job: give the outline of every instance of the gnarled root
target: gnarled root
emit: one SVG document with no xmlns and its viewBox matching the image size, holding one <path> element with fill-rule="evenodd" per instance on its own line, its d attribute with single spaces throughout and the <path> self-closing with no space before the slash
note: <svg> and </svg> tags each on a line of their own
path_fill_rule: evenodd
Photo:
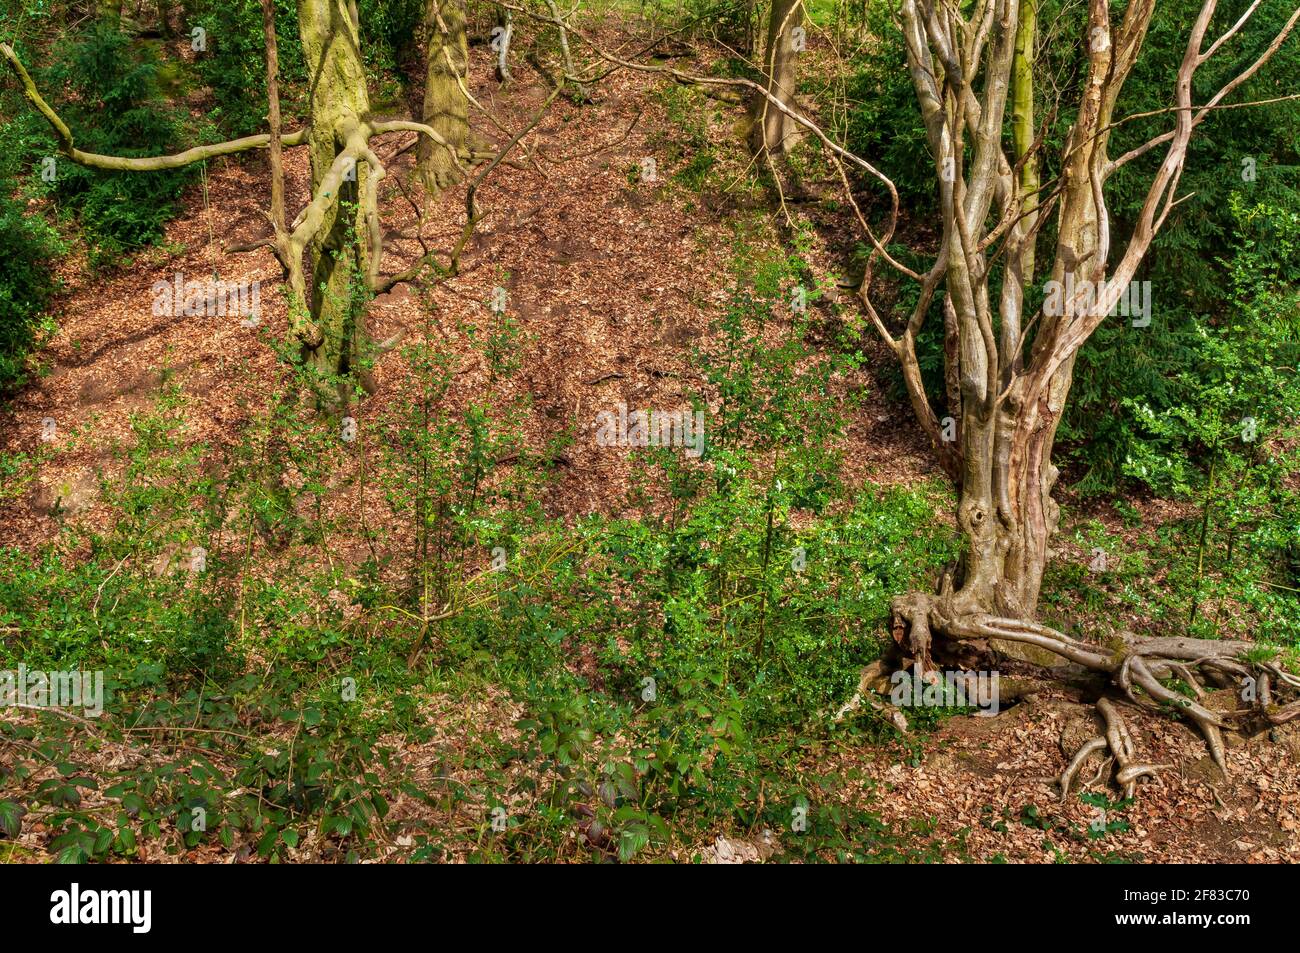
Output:
<svg viewBox="0 0 1300 953">
<path fill-rule="evenodd" d="M 1124 698 L 1103 696 L 1096 704 L 1105 725 L 1104 733 L 1091 738 L 1080 747 L 1059 779 L 1063 799 L 1084 765 L 1099 752 L 1108 751 L 1110 758 L 1091 783 L 1096 783 L 1114 764 L 1116 781 L 1126 798 L 1134 796 L 1137 780 L 1173 766 L 1140 762 L 1132 735 L 1119 709 L 1124 700 L 1138 707 L 1179 713 L 1197 726 L 1216 765 L 1227 775 L 1223 730 L 1235 722 L 1255 717 L 1275 726 L 1300 716 L 1300 699 L 1281 706 L 1277 702 L 1278 693 L 1300 694 L 1300 678 L 1281 669 L 1274 660 L 1251 661 L 1259 645 L 1241 641 L 1211 641 L 1189 638 L 1143 638 L 1125 631 L 1110 646 L 1085 642 L 1038 623 L 986 614 L 951 614 L 947 593 L 936 595 L 914 593 L 894 600 L 895 638 L 927 670 L 935 636 L 959 641 L 1004 640 L 1037 646 L 1085 668 L 1106 674 Z M 1202 684 L 1211 682 L 1243 688 L 1242 699 L 1254 702 L 1250 707 L 1230 712 L 1215 712 L 1201 704 L 1206 695 Z M 1174 678 L 1185 684 L 1192 698 L 1166 685 Z"/>
<path fill-rule="evenodd" d="M 1060 783 L 1063 802 L 1067 796 L 1074 778 L 1084 763 L 1095 753 L 1107 748 L 1107 739 L 1101 736 L 1095 736 L 1083 744 L 1079 749 L 1061 776 Z M 1094 783 L 1099 777 L 1101 772 L 1099 771 L 1098 778 L 1094 778 Z M 1101 771 L 1106 769 L 1105 763 Z M 1113 761 L 1113 757 L 1109 760 Z"/>
<path fill-rule="evenodd" d="M 1110 763 L 1118 763 L 1118 768 L 1115 777 L 1126 799 L 1134 797 L 1137 779 L 1171 767 L 1171 765 L 1159 765 L 1137 762 L 1136 749 L 1130 730 L 1114 702 L 1104 697 L 1097 702 L 1097 707 L 1106 725 L 1104 736 L 1097 736 L 1084 743 L 1061 776 L 1060 782 L 1062 801 L 1068 796 L 1073 779 L 1083 764 L 1096 752 L 1107 749 L 1111 751 L 1111 757 L 1098 773 L 1093 783 L 1106 771 Z"/>
<path fill-rule="evenodd" d="M 923 676 L 932 669 L 930 616 L 935 604 L 935 597 L 925 593 L 912 593 L 893 600 L 893 638 L 911 654 L 919 671 Z"/>
</svg>

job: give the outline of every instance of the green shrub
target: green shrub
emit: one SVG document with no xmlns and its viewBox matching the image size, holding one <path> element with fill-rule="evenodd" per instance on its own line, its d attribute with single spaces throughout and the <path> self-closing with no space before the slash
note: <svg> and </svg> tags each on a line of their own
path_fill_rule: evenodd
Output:
<svg viewBox="0 0 1300 953">
<path fill-rule="evenodd" d="M 45 312 L 58 285 L 49 263 L 65 251 L 62 241 L 52 227 L 40 215 L 26 214 L 20 200 L 0 193 L 0 396 L 20 386 L 27 379 L 27 358 L 53 330 L 52 322 Z"/>
<path fill-rule="evenodd" d="M 1091 494 L 1111 493 L 1124 480 L 1144 482 L 1142 474 L 1128 462 L 1144 455 L 1152 431 L 1137 414 L 1140 407 L 1157 417 L 1197 412 L 1200 402 L 1195 381 L 1222 355 L 1206 348 L 1216 337 L 1249 353 L 1245 338 L 1225 339 L 1219 329 L 1235 325 L 1239 314 L 1231 251 L 1248 243 L 1267 255 L 1271 227 L 1261 219 L 1243 220 L 1236 210 L 1261 203 L 1273 207 L 1282 217 L 1300 215 L 1300 103 L 1282 102 L 1216 112 L 1192 136 L 1179 193 L 1193 196 L 1174 211 L 1156 238 L 1137 279 L 1152 282 L 1151 326 L 1138 329 L 1122 318 L 1105 321 L 1080 352 L 1060 438 L 1078 491 Z M 1192 0 L 1157 4 L 1144 49 L 1117 105 L 1117 116 L 1165 110 L 1171 100 L 1170 80 L 1184 54 L 1187 32 L 1200 6 Z M 1197 74 L 1195 101 L 1205 101 L 1256 58 L 1281 25 L 1281 11 L 1260 9 L 1248 28 Z M 1158 148 L 1119 170 L 1107 186 L 1112 234 L 1125 237 L 1136 219 L 1153 172 L 1165 153 Z M 1300 49 L 1288 42 L 1260 74 L 1242 86 L 1229 102 L 1271 99 L 1282 94 L 1279 83 L 1300 71 Z M 1163 113 L 1118 126 L 1108 152 L 1115 157 L 1171 127 L 1169 114 Z M 1293 255 L 1277 257 L 1276 281 L 1293 285 L 1300 280 L 1300 266 Z M 1205 450 L 1185 441 L 1182 452 L 1196 456 Z M 1242 399 L 1268 398 L 1263 392 Z"/>
<path fill-rule="evenodd" d="M 38 82 L 73 131 L 79 148 L 87 152 L 142 158 L 177 151 L 182 147 L 182 123 L 177 112 L 163 103 L 157 87 L 158 58 L 150 47 L 134 44 L 128 34 L 99 23 L 61 43 L 49 68 L 37 70 Z M 83 167 L 59 156 L 50 130 L 31 131 L 36 118 L 30 115 L 14 134 L 28 130 L 18 141 L 32 173 L 32 188 L 42 190 L 77 219 L 91 248 L 91 264 L 114 264 L 123 253 L 155 242 L 176 211 L 183 186 L 197 173 L 197 168 L 147 173 L 106 171 Z M 55 181 L 47 183 L 38 176 L 47 157 L 55 157 Z"/>
<path fill-rule="evenodd" d="M 212 118 L 227 135 L 242 136 L 267 131 L 267 119 L 265 39 L 260 0 L 223 0 L 197 4 L 193 24 L 206 30 L 207 50 L 196 58 L 197 71 L 212 92 Z M 299 35 L 296 4 L 290 0 L 276 0 L 275 11 L 280 92 L 285 116 L 292 116 L 296 107 L 292 97 L 307 79 Z"/>
</svg>

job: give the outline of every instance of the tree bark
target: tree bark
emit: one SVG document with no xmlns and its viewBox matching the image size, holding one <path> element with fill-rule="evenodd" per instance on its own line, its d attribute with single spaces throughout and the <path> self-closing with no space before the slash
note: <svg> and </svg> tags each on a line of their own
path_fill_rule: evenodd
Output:
<svg viewBox="0 0 1300 953">
<path fill-rule="evenodd" d="M 303 344 L 304 360 L 321 374 L 342 376 L 358 366 L 365 339 L 366 278 L 370 271 L 366 193 L 372 171 L 359 155 L 346 165 L 337 195 L 324 205 L 322 217 L 305 249 L 311 274 L 310 311 L 319 341 Z M 363 121 L 369 111 L 368 89 L 359 47 L 360 39 L 351 14 L 339 0 L 299 0 L 300 39 L 312 80 L 310 105 L 311 125 L 308 140 L 314 196 L 328 191 L 326 177 L 346 150 L 365 148 Z"/>
<path fill-rule="evenodd" d="M 799 45 L 796 41 L 796 28 L 802 28 L 803 16 L 802 0 L 773 0 L 771 10 L 764 68 L 764 88 L 787 107 L 793 107 L 796 84 L 796 59 Z M 756 96 L 750 109 L 753 121 L 752 144 L 755 151 L 778 153 L 785 149 L 797 132 L 797 124 L 783 111 L 774 107 L 766 96 Z"/>
<path fill-rule="evenodd" d="M 426 83 L 423 110 L 423 121 L 443 136 L 457 155 L 465 153 L 468 147 L 468 101 L 460 83 L 467 78 L 468 50 L 464 0 L 427 0 L 425 22 L 427 42 L 426 65 Z M 427 191 L 433 195 L 459 181 L 462 176 L 451 150 L 423 137 L 419 144 L 418 161 L 421 178 Z"/>
</svg>

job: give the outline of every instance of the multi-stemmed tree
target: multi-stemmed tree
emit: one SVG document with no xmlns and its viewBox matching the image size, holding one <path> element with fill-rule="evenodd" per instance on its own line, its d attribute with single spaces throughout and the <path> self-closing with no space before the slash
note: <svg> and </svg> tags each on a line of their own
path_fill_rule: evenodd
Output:
<svg viewBox="0 0 1300 953">
<path fill-rule="evenodd" d="M 1130 795 L 1137 779 L 1156 768 L 1140 762 L 1116 701 L 1175 706 L 1199 726 L 1218 765 L 1225 767 L 1221 731 L 1230 719 L 1165 686 L 1168 679 L 1181 678 L 1199 698 L 1201 680 L 1243 682 L 1253 689 L 1258 713 L 1275 723 L 1300 715 L 1300 703 L 1274 706 L 1274 690 L 1300 688 L 1300 680 L 1255 653 L 1252 642 L 1121 636 L 1108 642 L 1079 640 L 1036 622 L 1036 607 L 1060 508 L 1051 497 L 1058 474 L 1051 457 L 1079 349 L 1114 310 L 1173 208 L 1187 197 L 1177 191 L 1192 134 L 1231 94 L 1260 70 L 1294 30 L 1299 7 L 1253 61 L 1203 103 L 1193 102 L 1195 73 L 1247 28 L 1263 0 L 1256 0 L 1214 37 L 1216 0 L 1206 0 L 1189 29 L 1186 50 L 1173 84 L 1167 131 L 1114 158 L 1108 153 L 1118 97 L 1142 49 L 1156 0 L 1130 0 L 1114 15 L 1109 0 L 1089 0 L 1084 35 L 1066 38 L 1087 58 L 1076 101 L 1060 110 L 1072 120 L 1060 145 L 1055 179 L 1039 181 L 1048 125 L 1035 127 L 1035 51 L 1039 45 L 1037 0 L 976 0 L 971 5 L 935 0 L 901 0 L 900 18 L 909 70 L 935 166 L 941 233 L 932 267 L 924 271 L 907 267 L 875 236 L 860 295 L 869 316 L 900 362 L 914 412 L 959 492 L 957 519 L 966 541 L 965 557 L 934 591 L 911 593 L 895 599 L 895 633 L 925 671 L 943 641 L 992 640 L 1032 647 L 1106 675 L 1116 690 L 1098 701 L 1106 729 L 1079 752 L 1061 781 L 1065 789 L 1086 757 L 1109 748 L 1118 763 L 1117 780 Z M 1113 235 L 1106 183 L 1118 168 L 1154 150 L 1164 150 L 1130 235 Z M 943 314 L 950 419 L 940 419 L 927 398 L 917 354 L 916 339 L 937 301 Z M 874 303 L 873 276 L 884 265 L 920 284 L 919 298 L 902 321 L 880 313 Z M 1026 291 L 1039 280 L 1065 289 L 1026 314 Z"/>
</svg>

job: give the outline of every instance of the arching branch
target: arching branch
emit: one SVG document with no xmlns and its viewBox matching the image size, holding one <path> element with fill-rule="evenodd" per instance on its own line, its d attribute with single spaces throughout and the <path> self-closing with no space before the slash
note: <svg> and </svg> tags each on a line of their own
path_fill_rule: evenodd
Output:
<svg viewBox="0 0 1300 953">
<path fill-rule="evenodd" d="M 270 134 L 259 134 L 215 144 L 195 147 L 177 154 L 153 157 L 134 158 L 87 153 L 76 148 L 71 130 L 41 95 L 31 77 L 9 44 L 0 43 L 0 52 L 19 82 L 27 99 L 45 118 L 55 132 L 61 152 L 79 165 L 111 171 L 158 171 L 183 167 L 207 159 L 268 147 L 271 141 Z M 305 143 L 308 130 L 302 129 L 281 138 L 284 146 L 297 146 Z"/>
</svg>

